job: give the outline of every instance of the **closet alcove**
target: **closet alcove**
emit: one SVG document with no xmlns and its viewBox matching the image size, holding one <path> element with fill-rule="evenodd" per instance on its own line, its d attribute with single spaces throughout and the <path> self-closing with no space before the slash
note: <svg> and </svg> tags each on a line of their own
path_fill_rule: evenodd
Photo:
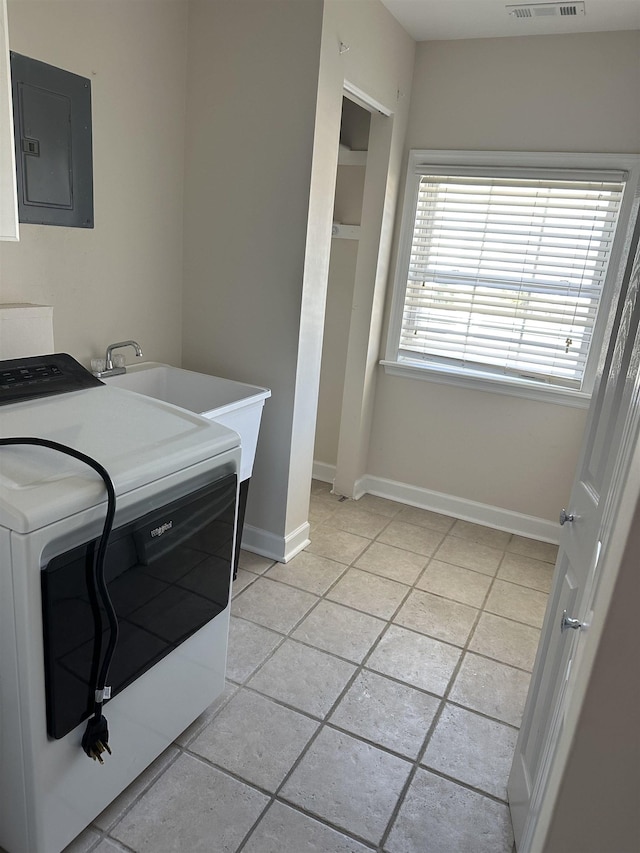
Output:
<svg viewBox="0 0 640 853">
<path fill-rule="evenodd" d="M 333 481 L 337 460 L 345 373 L 356 268 L 359 246 L 360 228 L 371 117 L 369 112 L 346 97 L 343 99 L 329 272 L 314 454 L 314 477 L 328 481 Z"/>
</svg>

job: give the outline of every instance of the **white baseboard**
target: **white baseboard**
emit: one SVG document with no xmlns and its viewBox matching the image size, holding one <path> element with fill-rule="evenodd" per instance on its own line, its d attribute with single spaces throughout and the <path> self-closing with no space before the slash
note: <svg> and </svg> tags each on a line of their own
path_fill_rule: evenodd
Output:
<svg viewBox="0 0 640 853">
<path fill-rule="evenodd" d="M 491 505 L 481 503 L 387 479 L 366 475 L 355 483 L 354 496 L 356 500 L 366 494 L 371 494 L 420 508 L 534 539 L 555 544 L 559 542 L 559 526 L 551 521 L 515 512 Z M 335 466 L 319 462 L 313 462 L 313 477 L 321 481 L 333 483 L 335 476 Z"/>
<path fill-rule="evenodd" d="M 312 475 L 313 479 L 319 480 L 319 481 L 333 484 L 337 466 L 326 463 L 313 460 Z"/>
<path fill-rule="evenodd" d="M 541 541 L 557 544 L 559 540 L 559 526 L 554 522 L 493 506 L 383 478 L 366 475 L 356 482 L 354 492 L 356 500 L 366 494 L 378 496 L 413 506 Z M 243 549 L 280 562 L 288 562 L 310 543 L 310 526 L 307 522 L 285 538 L 245 523 L 242 542 Z M 314 479 L 333 484 L 335 477 L 335 466 L 320 462 L 314 462 L 312 475 Z"/>
<path fill-rule="evenodd" d="M 473 501 L 386 479 L 365 475 L 357 484 L 357 492 L 368 493 L 432 511 L 541 541 L 557 544 L 559 540 L 559 529 L 557 524 L 548 520 L 519 513 L 498 507 Z"/>
<path fill-rule="evenodd" d="M 265 530 L 244 524 L 241 547 L 246 550 L 277 561 L 285 563 L 289 561 L 301 551 L 310 544 L 310 525 L 306 522 L 286 537 L 278 536 Z"/>
</svg>

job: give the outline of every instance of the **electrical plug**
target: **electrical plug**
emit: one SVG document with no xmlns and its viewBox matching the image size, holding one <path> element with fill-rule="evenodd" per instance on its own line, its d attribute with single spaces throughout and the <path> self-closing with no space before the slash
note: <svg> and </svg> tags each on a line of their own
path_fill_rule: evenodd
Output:
<svg viewBox="0 0 640 853">
<path fill-rule="evenodd" d="M 99 719 L 94 716 L 89 719 L 85 732 L 82 739 L 82 747 L 86 754 L 94 760 L 97 760 L 101 764 L 105 764 L 101 756 L 105 751 L 111 756 L 111 750 L 108 744 L 109 735 L 106 717 L 100 715 Z"/>
</svg>

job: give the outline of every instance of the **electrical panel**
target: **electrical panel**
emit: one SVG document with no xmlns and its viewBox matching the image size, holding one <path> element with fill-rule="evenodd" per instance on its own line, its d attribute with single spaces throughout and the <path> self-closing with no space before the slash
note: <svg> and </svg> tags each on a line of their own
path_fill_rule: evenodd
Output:
<svg viewBox="0 0 640 853">
<path fill-rule="evenodd" d="M 94 226 L 91 106 L 91 84 L 89 79 L 11 51 L 11 60 L 19 222 L 26 223 L 90 228 Z"/>
</svg>

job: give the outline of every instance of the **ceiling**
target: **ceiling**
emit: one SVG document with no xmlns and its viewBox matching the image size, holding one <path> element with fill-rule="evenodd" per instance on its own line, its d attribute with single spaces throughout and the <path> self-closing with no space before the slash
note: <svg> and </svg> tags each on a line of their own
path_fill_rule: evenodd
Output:
<svg viewBox="0 0 640 853">
<path fill-rule="evenodd" d="M 584 0 L 585 14 L 573 17 L 557 16 L 534 16 L 530 18 L 517 18 L 507 13 L 506 5 L 521 4 L 524 0 L 382 0 L 385 6 L 411 36 L 418 41 L 516 36 L 640 29 L 640 0 Z M 538 5 L 542 0 L 533 0 L 530 6 Z"/>
</svg>

